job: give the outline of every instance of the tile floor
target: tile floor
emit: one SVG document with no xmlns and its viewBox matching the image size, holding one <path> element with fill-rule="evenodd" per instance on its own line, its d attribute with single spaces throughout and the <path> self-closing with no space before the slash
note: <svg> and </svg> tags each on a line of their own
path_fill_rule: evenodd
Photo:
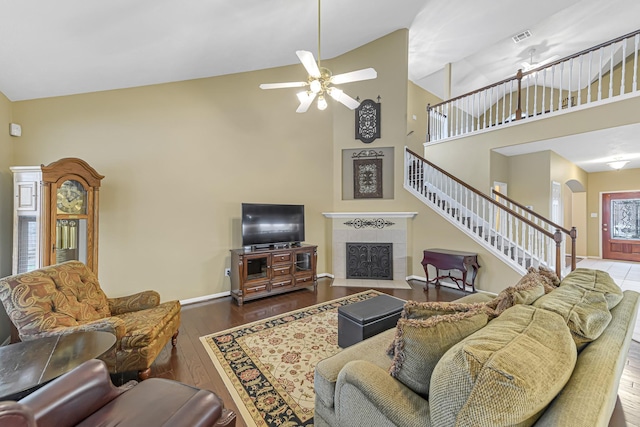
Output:
<svg viewBox="0 0 640 427">
<path fill-rule="evenodd" d="M 630 262 L 587 258 L 582 260 L 577 263 L 577 268 L 590 268 L 607 271 L 620 287 L 624 290 L 632 290 L 640 292 L 640 263 Z M 633 338 L 636 341 L 640 342 L 640 315 L 636 322 Z"/>
</svg>

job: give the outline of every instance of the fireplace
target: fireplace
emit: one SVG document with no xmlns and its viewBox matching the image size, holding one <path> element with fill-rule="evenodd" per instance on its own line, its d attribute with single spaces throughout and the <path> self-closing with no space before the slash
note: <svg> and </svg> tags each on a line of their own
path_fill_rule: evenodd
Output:
<svg viewBox="0 0 640 427">
<path fill-rule="evenodd" d="M 409 226 L 409 220 L 415 216 L 417 212 L 333 212 L 322 214 L 331 219 L 332 239 L 332 258 L 331 262 L 334 281 L 360 280 L 362 277 L 347 276 L 347 243 L 384 245 L 392 245 L 388 253 L 390 280 L 375 278 L 382 283 L 402 282 L 406 283 L 408 267 L 407 241 Z"/>
<path fill-rule="evenodd" d="M 378 243 L 348 242 L 346 245 L 346 279 L 353 279 L 393 280 L 393 243 Z"/>
</svg>

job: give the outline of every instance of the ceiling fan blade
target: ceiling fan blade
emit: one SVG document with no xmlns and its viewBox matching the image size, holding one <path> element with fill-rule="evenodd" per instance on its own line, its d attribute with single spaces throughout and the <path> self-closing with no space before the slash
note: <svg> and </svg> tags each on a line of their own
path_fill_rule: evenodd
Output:
<svg viewBox="0 0 640 427">
<path fill-rule="evenodd" d="M 550 57 L 540 62 L 541 63 L 536 64 L 536 67 L 540 67 L 548 64 L 560 58 L 559 55 L 554 55 Z"/>
<path fill-rule="evenodd" d="M 330 79 L 333 84 L 339 84 L 352 82 L 373 79 L 377 78 L 377 73 L 375 69 L 371 68 L 366 68 L 368 69 L 363 69 L 345 73 L 341 74 L 335 75 Z"/>
<path fill-rule="evenodd" d="M 305 92 L 299 92 L 297 95 L 298 99 L 300 100 L 300 104 L 296 111 L 298 113 L 302 113 L 306 112 L 315 98 L 316 94 L 312 92 L 308 92 L 304 91 Z"/>
<path fill-rule="evenodd" d="M 273 83 L 261 84 L 259 87 L 262 89 L 275 89 L 284 88 L 303 87 L 307 85 L 307 82 L 287 82 L 283 83 Z"/>
<path fill-rule="evenodd" d="M 360 105 L 360 102 L 354 99 L 345 93 L 341 90 L 337 88 L 331 88 L 328 92 L 331 97 L 337 101 L 341 103 L 347 107 L 352 110 L 356 108 Z"/>
<path fill-rule="evenodd" d="M 319 78 L 321 75 L 320 70 L 316 61 L 312 53 L 308 51 L 300 50 L 295 52 L 310 76 L 314 78 Z"/>
</svg>

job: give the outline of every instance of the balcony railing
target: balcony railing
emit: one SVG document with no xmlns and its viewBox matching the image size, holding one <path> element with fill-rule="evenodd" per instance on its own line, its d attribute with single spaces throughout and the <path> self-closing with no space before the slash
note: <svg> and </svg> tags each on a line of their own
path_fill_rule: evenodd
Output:
<svg viewBox="0 0 640 427">
<path fill-rule="evenodd" d="M 524 71 L 520 69 L 515 76 L 433 106 L 427 106 L 428 121 L 427 142 L 432 142 L 451 137 L 459 136 L 524 119 L 552 114 L 591 104 L 595 105 L 604 101 L 638 92 L 639 67 L 638 62 L 640 43 L 640 29 L 634 32 L 537 68 Z"/>
</svg>

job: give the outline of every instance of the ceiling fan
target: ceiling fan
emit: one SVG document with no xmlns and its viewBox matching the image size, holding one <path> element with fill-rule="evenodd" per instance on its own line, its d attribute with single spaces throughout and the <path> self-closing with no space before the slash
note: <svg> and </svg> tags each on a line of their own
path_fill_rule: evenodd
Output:
<svg viewBox="0 0 640 427">
<path fill-rule="evenodd" d="M 309 75 L 307 81 L 276 83 L 267 83 L 259 85 L 261 89 L 272 89 L 302 87 L 308 87 L 308 89 L 297 93 L 300 104 L 295 112 L 302 113 L 307 111 L 316 97 L 318 98 L 317 103 L 318 109 L 323 110 L 327 108 L 327 102 L 324 95 L 328 95 L 352 110 L 359 106 L 360 102 L 352 98 L 334 85 L 366 80 L 377 78 L 377 72 L 372 68 L 368 68 L 336 75 L 332 75 L 331 71 L 321 66 L 320 57 L 320 19 L 321 15 L 320 0 L 318 0 L 318 58 L 317 63 L 312 52 L 301 50 L 296 51 L 296 54 Z"/>
<path fill-rule="evenodd" d="M 533 61 L 533 57 L 536 51 L 535 49 L 531 49 L 530 52 L 530 62 L 526 62 L 526 61 L 521 63 L 524 72 L 526 72 L 532 70 L 532 69 L 541 67 L 550 63 L 559 58 L 559 56 L 555 55 L 542 61 L 537 63 Z"/>
</svg>

